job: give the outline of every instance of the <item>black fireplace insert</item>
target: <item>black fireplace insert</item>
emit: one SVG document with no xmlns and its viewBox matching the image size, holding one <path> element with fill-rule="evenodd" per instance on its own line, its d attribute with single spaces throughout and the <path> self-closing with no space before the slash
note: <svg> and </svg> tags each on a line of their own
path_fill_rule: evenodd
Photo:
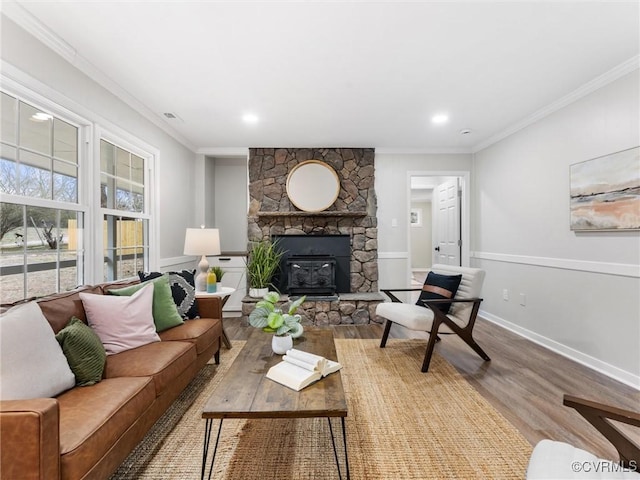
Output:
<svg viewBox="0 0 640 480">
<path fill-rule="evenodd" d="M 271 238 L 277 241 L 280 248 L 284 253 L 280 262 L 280 271 L 274 282 L 280 292 L 293 295 L 322 296 L 331 296 L 337 293 L 350 293 L 350 271 L 351 239 L 350 235 L 323 235 L 275 235 Z"/>
</svg>

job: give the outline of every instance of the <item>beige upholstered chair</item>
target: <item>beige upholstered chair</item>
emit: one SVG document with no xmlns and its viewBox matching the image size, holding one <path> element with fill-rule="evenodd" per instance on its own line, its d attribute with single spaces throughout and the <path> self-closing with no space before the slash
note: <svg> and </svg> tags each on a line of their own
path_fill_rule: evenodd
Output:
<svg viewBox="0 0 640 480">
<path fill-rule="evenodd" d="M 430 332 L 428 343 L 421 371 L 427 372 L 435 344 L 440 340 L 439 335 L 444 334 L 458 334 L 483 360 L 490 361 L 489 357 L 473 339 L 472 333 L 481 301 L 480 294 L 486 271 L 480 269 L 437 264 L 431 268 L 434 273 L 445 275 L 463 275 L 454 300 L 429 300 L 424 302 L 425 306 L 403 303 L 391 292 L 408 291 L 417 291 L 421 289 L 402 289 L 382 290 L 392 301 L 377 305 L 376 314 L 386 319 L 384 330 L 380 345 L 381 348 L 385 347 L 392 323 L 396 323 L 412 330 Z M 451 308 L 447 315 L 436 305 L 451 302 Z"/>
<path fill-rule="evenodd" d="M 530 458 L 526 476 L 527 480 L 585 479 L 633 479 L 640 480 L 640 447 L 629 439 L 623 432 L 619 430 L 614 422 L 640 427 L 640 413 L 622 409 L 599 403 L 565 395 L 563 403 L 567 406 L 573 407 L 613 444 L 619 454 L 620 462 L 600 459 L 587 451 L 575 447 L 567 443 L 544 439 L 537 444 Z"/>
</svg>

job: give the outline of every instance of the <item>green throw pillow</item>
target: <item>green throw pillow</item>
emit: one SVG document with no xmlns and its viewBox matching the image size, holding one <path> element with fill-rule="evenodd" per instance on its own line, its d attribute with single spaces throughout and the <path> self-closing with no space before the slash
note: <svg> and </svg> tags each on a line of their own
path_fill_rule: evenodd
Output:
<svg viewBox="0 0 640 480">
<path fill-rule="evenodd" d="M 107 291 L 111 294 L 122 296 L 130 296 L 151 283 L 153 283 L 154 287 L 152 311 L 156 331 L 159 332 L 184 323 L 182 318 L 178 312 L 176 305 L 173 298 L 169 282 L 169 278 L 166 274 L 162 276 L 142 283 L 119 289 L 114 289 Z"/>
<path fill-rule="evenodd" d="M 100 382 L 106 362 L 106 353 L 104 347 L 96 333 L 87 325 L 76 317 L 72 317 L 69 322 L 56 336 L 69 365 L 76 379 L 76 386 L 87 386 Z"/>
</svg>

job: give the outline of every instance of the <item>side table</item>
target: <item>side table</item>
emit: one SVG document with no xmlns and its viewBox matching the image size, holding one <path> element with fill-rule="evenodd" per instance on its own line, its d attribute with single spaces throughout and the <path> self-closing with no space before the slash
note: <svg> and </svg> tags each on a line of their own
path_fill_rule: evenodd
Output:
<svg viewBox="0 0 640 480">
<path fill-rule="evenodd" d="M 195 296 L 197 298 L 220 297 L 222 302 L 222 306 L 223 308 L 231 294 L 232 294 L 237 290 L 230 287 L 219 287 L 217 291 L 212 293 L 204 292 L 200 292 L 196 291 Z M 222 339 L 225 346 L 229 349 L 231 348 L 231 343 L 228 337 L 224 328 L 224 324 L 222 322 Z M 221 323 L 223 320 L 221 317 Z"/>
</svg>

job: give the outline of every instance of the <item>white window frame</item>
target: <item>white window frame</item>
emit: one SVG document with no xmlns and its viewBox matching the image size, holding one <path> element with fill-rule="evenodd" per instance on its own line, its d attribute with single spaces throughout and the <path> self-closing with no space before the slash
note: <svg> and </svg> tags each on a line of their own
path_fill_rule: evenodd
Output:
<svg viewBox="0 0 640 480">
<path fill-rule="evenodd" d="M 92 135 L 93 126 L 89 120 L 65 108 L 61 105 L 14 81 L 3 76 L 0 76 L 2 86 L 1 91 L 15 98 L 20 102 L 28 104 L 43 112 L 47 113 L 64 121 L 78 129 L 78 146 L 77 203 L 11 194 L 0 193 L 0 202 L 22 205 L 28 207 L 41 207 L 53 209 L 76 211 L 82 213 L 84 228 L 78 232 L 78 267 L 82 272 L 77 282 L 79 284 L 86 283 L 88 278 L 93 278 L 90 263 L 87 259 L 89 253 L 88 246 L 91 239 L 90 231 L 87 227 L 91 218 L 91 207 L 87 200 L 89 172 L 91 168 L 91 162 L 88 153 Z"/>
<path fill-rule="evenodd" d="M 96 220 L 93 226 L 93 236 L 95 240 L 95 249 L 96 255 L 93 256 L 93 269 L 96 274 L 95 283 L 104 282 L 104 262 L 103 221 L 104 215 L 122 216 L 142 219 L 148 221 L 148 257 L 145 263 L 145 270 L 151 271 L 158 269 L 159 248 L 157 231 L 158 227 L 155 212 L 158 212 L 156 190 L 157 186 L 156 167 L 159 151 L 153 147 L 130 135 L 120 130 L 116 132 L 113 127 L 109 128 L 97 124 L 93 143 L 94 161 L 92 204 L 96 206 Z M 145 163 L 144 172 L 144 197 L 145 211 L 140 213 L 106 208 L 101 207 L 100 190 L 100 143 L 101 139 L 143 158 Z"/>
</svg>

